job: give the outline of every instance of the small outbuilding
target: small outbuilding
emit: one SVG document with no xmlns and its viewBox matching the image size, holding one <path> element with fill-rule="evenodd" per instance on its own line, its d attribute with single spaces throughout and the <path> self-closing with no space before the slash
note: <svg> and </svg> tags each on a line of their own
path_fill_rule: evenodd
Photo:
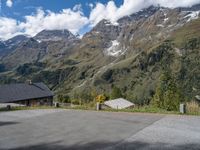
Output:
<svg viewBox="0 0 200 150">
<path fill-rule="evenodd" d="M 195 97 L 196 99 L 196 101 L 199 105 L 200 103 L 200 96 L 198 95 L 196 95 Z"/>
<path fill-rule="evenodd" d="M 135 104 L 127 100 L 122 98 L 118 98 L 118 99 L 111 100 L 104 102 L 104 105 L 109 107 L 113 109 L 123 109 L 132 108 L 136 105 Z"/>
<path fill-rule="evenodd" d="M 200 96 L 198 95 L 196 95 L 195 97 L 199 102 L 200 100 Z"/>
<path fill-rule="evenodd" d="M 54 95 L 52 91 L 43 83 L 33 83 L 32 82 L 28 83 L 10 84 L 0 85 L 0 103 L 12 103 L 24 105 L 29 106 L 35 106 L 46 105 L 51 106 L 53 103 L 53 97 Z"/>
</svg>

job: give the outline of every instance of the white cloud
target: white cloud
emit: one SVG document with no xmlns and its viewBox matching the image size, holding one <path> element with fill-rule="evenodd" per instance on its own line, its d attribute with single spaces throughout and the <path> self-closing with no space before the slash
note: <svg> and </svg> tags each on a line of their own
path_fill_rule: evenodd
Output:
<svg viewBox="0 0 200 150">
<path fill-rule="evenodd" d="M 64 9 L 59 13 L 55 13 L 50 11 L 46 12 L 41 9 L 38 9 L 36 14 L 32 16 L 26 16 L 26 21 L 21 23 L 19 25 L 21 29 L 24 29 L 26 34 L 33 36 L 39 32 L 44 29 L 50 30 L 59 29 L 67 29 L 71 31 L 71 32 L 75 34 L 76 33 L 87 24 L 88 24 L 88 20 L 87 17 L 83 16 L 82 12 L 78 10 L 79 11 L 73 11 L 70 9 Z"/>
<path fill-rule="evenodd" d="M 0 18 L 0 38 L 7 39 L 17 34 L 23 33 L 32 36 L 36 35 L 39 32 L 45 29 L 50 30 L 58 29 L 62 30 L 63 29 L 67 29 L 73 33 L 75 34 L 79 32 L 79 30 L 89 23 L 88 18 L 84 16 L 82 12 L 78 10 L 74 11 L 70 9 L 64 9 L 60 12 L 59 13 L 55 13 L 50 11 L 45 11 L 41 9 L 38 9 L 35 15 L 25 16 L 25 21 L 23 22 L 18 22 L 14 19 L 4 18 Z"/>
<path fill-rule="evenodd" d="M 92 10 L 94 6 L 94 4 L 93 3 L 86 3 L 86 6 L 91 8 Z"/>
<path fill-rule="evenodd" d="M 165 7 L 173 8 L 178 7 L 190 7 L 193 5 L 200 3 L 200 0 L 158 0 L 124 0 L 123 4 L 121 6 L 117 7 L 114 1 L 112 0 L 107 3 L 108 4 L 97 3 L 95 7 L 91 11 L 89 19 L 91 23 L 93 26 L 97 24 L 100 20 L 105 19 L 109 20 L 113 23 L 116 23 L 117 20 L 125 16 L 130 15 L 140 10 L 148 7 L 152 5 L 156 6 L 159 5 Z"/>
<path fill-rule="evenodd" d="M 82 5 L 80 4 L 78 4 L 73 7 L 73 11 L 84 11 L 82 9 Z"/>
<path fill-rule="evenodd" d="M 19 27 L 18 29 L 17 21 L 13 19 L 10 18 L 0 17 L 0 39 L 7 39 L 18 34 L 19 32 Z"/>
<path fill-rule="evenodd" d="M 125 0 L 121 6 L 117 6 L 113 0 L 109 0 L 107 4 L 98 3 L 94 4 L 91 3 L 87 4 L 91 9 L 90 13 L 89 18 L 84 15 L 82 10 L 82 6 L 80 4 L 76 5 L 71 9 L 64 9 L 58 13 L 50 11 L 46 11 L 42 9 L 38 9 L 36 13 L 25 17 L 25 21 L 21 22 L 10 18 L 0 17 L 0 38 L 7 39 L 16 35 L 24 33 L 33 36 L 42 30 L 47 29 L 47 30 L 62 29 L 66 29 L 70 30 L 73 34 L 80 32 L 85 26 L 89 24 L 93 26 L 103 19 L 109 20 L 113 23 L 116 23 L 117 20 L 125 16 L 130 15 L 144 8 L 148 7 L 152 5 L 159 5 L 165 7 L 171 7 L 169 8 L 192 6 L 192 5 L 200 3 L 200 0 Z M 7 0 L 7 6 L 11 7 L 13 0 Z"/>
<path fill-rule="evenodd" d="M 93 8 L 95 6 L 91 3 L 89 4 L 88 4 L 90 8 Z"/>
<path fill-rule="evenodd" d="M 164 7 L 174 8 L 179 7 L 191 7 L 192 6 L 200 3 L 200 0 L 172 0 L 174 1 L 170 0 L 155 0 L 155 3 L 159 4 Z"/>
<path fill-rule="evenodd" d="M 7 8 L 8 7 L 12 7 L 13 3 L 12 0 L 7 0 L 6 3 Z"/>
</svg>

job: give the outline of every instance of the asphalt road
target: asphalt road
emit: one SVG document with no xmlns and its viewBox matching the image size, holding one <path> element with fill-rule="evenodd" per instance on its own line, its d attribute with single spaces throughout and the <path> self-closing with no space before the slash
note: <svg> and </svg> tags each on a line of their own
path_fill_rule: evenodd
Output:
<svg viewBox="0 0 200 150">
<path fill-rule="evenodd" d="M 121 150 L 150 150 L 148 149 L 157 150 L 166 150 L 170 149 L 177 150 L 185 150 L 189 149 L 200 150 L 200 117 L 185 116 L 167 115 L 144 114 L 126 113 L 97 112 L 89 111 L 65 110 L 60 110 L 30 110 L 7 112 L 0 112 L 0 150 L 5 150 L 9 149 L 18 150 L 47 150 L 45 149 L 54 150 L 80 150 L 78 149 L 93 150 L 98 149 L 113 150 L 117 149 Z"/>
</svg>

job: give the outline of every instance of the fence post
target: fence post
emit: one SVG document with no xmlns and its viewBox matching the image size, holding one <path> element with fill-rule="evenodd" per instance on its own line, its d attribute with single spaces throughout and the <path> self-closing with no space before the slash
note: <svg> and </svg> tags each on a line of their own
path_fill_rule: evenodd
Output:
<svg viewBox="0 0 200 150">
<path fill-rule="evenodd" d="M 180 112 L 181 114 L 185 114 L 186 112 L 186 105 L 184 104 L 180 104 Z"/>
<path fill-rule="evenodd" d="M 96 105 L 96 110 L 99 111 L 100 109 L 100 103 L 98 101 Z"/>
<path fill-rule="evenodd" d="M 56 109 L 57 108 L 59 107 L 59 103 L 57 101 L 55 104 Z"/>
<path fill-rule="evenodd" d="M 8 105 L 6 106 L 7 110 L 11 110 L 11 105 Z"/>
</svg>

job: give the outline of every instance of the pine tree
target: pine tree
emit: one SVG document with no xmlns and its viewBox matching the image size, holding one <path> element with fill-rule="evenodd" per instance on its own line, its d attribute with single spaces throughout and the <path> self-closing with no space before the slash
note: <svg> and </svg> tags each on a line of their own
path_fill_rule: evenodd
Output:
<svg viewBox="0 0 200 150">
<path fill-rule="evenodd" d="M 176 84 L 174 76 L 168 71 L 166 71 L 161 74 L 159 83 L 156 89 L 155 95 L 153 97 L 151 104 L 156 107 L 165 109 L 169 111 L 176 110 L 178 110 L 179 104 L 181 100 L 181 94 L 178 89 L 177 84 Z"/>
<path fill-rule="evenodd" d="M 156 107 L 161 108 L 162 106 L 162 100 L 163 102 L 162 98 L 163 94 L 162 94 L 160 86 L 159 85 L 156 89 L 155 96 L 154 94 L 153 99 L 151 103 L 154 107 Z"/>
</svg>

